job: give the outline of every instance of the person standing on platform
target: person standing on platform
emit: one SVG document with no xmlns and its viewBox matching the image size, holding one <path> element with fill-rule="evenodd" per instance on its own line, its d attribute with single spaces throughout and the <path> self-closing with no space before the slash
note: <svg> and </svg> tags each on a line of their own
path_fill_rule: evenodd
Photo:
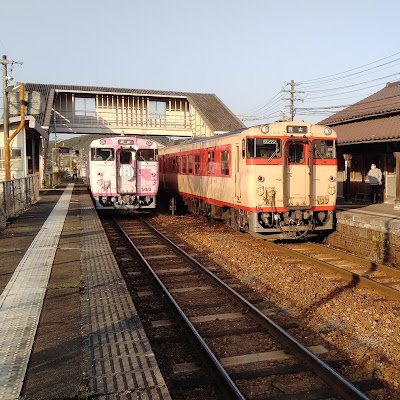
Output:
<svg viewBox="0 0 400 400">
<path fill-rule="evenodd" d="M 376 204 L 378 199 L 378 193 L 379 189 L 382 184 L 382 174 L 381 169 L 377 168 L 375 164 L 371 164 L 371 168 L 368 173 L 368 177 L 370 185 L 371 201 L 374 204 Z"/>
<path fill-rule="evenodd" d="M 78 180 L 78 168 L 76 166 L 73 168 L 73 172 L 72 179 L 75 180 L 75 179 Z"/>
</svg>

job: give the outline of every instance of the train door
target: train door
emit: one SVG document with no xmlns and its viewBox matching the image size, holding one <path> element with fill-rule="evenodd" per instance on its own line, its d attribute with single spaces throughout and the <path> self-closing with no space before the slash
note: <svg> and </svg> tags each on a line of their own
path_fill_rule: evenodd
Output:
<svg viewBox="0 0 400 400">
<path fill-rule="evenodd" d="M 310 206 L 310 166 L 308 161 L 309 147 L 308 142 L 302 141 L 297 141 L 289 140 L 285 146 L 285 197 L 284 195 L 285 206 L 291 207 L 292 206 Z"/>
<path fill-rule="evenodd" d="M 241 201 L 241 197 L 240 176 L 240 145 L 236 143 L 235 148 L 234 166 L 235 192 L 235 202 L 239 202 Z"/>
<path fill-rule="evenodd" d="M 116 172 L 117 184 L 117 192 L 120 194 L 136 194 L 136 175 L 135 152 L 131 149 L 122 149 L 117 152 Z"/>
</svg>

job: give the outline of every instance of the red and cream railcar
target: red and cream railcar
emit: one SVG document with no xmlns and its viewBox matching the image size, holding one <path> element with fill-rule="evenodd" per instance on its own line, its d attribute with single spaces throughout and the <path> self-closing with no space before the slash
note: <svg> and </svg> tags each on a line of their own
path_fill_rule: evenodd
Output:
<svg viewBox="0 0 400 400">
<path fill-rule="evenodd" d="M 332 229 L 337 190 L 336 134 L 331 128 L 304 122 L 289 121 L 267 124 L 206 138 L 189 140 L 167 148 L 160 150 L 160 189 L 171 194 L 177 193 L 182 197 L 190 212 L 209 216 L 226 220 L 232 226 L 243 231 L 269 234 L 273 237 L 288 238 L 302 238 L 313 232 Z"/>
<path fill-rule="evenodd" d="M 92 141 L 90 146 L 89 165 L 90 174 L 89 179 L 90 189 L 97 209 L 133 210 L 132 211 L 155 209 L 156 204 L 156 196 L 158 191 L 159 181 L 158 147 L 156 142 L 132 136 L 107 137 Z"/>
</svg>

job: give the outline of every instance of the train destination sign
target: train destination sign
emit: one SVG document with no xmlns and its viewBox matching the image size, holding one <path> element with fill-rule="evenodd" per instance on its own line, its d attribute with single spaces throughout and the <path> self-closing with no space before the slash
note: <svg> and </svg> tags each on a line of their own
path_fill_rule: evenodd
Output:
<svg viewBox="0 0 400 400">
<path fill-rule="evenodd" d="M 299 133 L 303 134 L 308 132 L 308 130 L 306 126 L 294 126 L 288 125 L 286 128 L 287 133 Z"/>
<path fill-rule="evenodd" d="M 126 139 L 119 139 L 118 142 L 119 145 L 133 145 L 135 144 L 134 140 Z"/>
</svg>

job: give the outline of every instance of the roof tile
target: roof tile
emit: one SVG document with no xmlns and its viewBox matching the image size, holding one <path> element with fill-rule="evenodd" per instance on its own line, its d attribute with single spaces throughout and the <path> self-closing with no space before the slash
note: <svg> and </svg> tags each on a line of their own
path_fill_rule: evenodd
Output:
<svg viewBox="0 0 400 400">
<path fill-rule="evenodd" d="M 370 119 L 361 121 L 357 121 L 350 123 L 342 124 L 334 126 L 335 131 L 336 131 L 339 144 L 352 143 L 358 143 L 372 141 L 388 141 L 400 138 L 400 115 L 390 117 Z"/>
<path fill-rule="evenodd" d="M 343 110 L 336 113 L 320 122 L 322 124 L 334 126 L 335 125 L 343 122 L 362 119 L 367 117 L 380 116 L 391 113 L 400 112 L 400 81 L 388 83 L 383 89 L 348 107 Z"/>
</svg>

